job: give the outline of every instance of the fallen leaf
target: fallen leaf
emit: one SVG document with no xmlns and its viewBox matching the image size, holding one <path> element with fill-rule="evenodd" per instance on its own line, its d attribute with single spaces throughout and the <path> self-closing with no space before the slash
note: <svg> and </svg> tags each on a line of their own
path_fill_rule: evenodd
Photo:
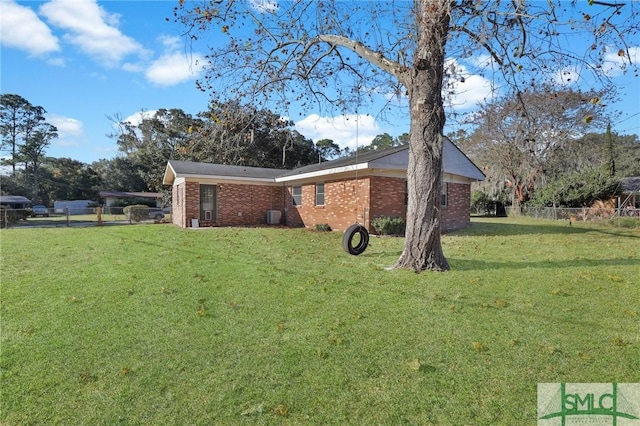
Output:
<svg viewBox="0 0 640 426">
<path fill-rule="evenodd" d="M 473 346 L 475 351 L 480 353 L 486 351 L 486 348 L 482 343 L 478 342 L 473 342 Z"/>
<path fill-rule="evenodd" d="M 246 409 L 241 412 L 241 415 L 246 416 L 263 414 L 264 410 L 264 403 L 259 403 L 261 404 L 255 405 Z"/>
</svg>

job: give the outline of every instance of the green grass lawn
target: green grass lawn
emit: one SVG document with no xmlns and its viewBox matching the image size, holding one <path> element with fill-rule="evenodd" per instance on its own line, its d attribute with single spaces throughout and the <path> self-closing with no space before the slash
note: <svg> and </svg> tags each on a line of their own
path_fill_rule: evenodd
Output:
<svg viewBox="0 0 640 426">
<path fill-rule="evenodd" d="M 341 250 L 341 234 L 295 229 L 183 229 L 170 225 L 153 225 L 1 230 L 1 424 L 173 425 L 298 424 L 331 425 L 532 425 L 536 424 L 536 384 L 542 382 L 640 382 L 640 228 L 632 229 L 506 219 L 476 219 L 470 229 L 443 237 L 444 251 L 453 269 L 449 273 L 417 273 L 385 270 L 402 252 L 401 238 L 372 238 L 370 247 L 358 258 Z"/>
</svg>

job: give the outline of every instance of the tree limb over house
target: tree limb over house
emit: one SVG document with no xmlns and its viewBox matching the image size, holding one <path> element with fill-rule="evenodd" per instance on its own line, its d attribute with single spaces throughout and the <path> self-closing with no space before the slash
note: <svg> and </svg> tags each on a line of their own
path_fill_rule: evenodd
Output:
<svg viewBox="0 0 640 426">
<path fill-rule="evenodd" d="M 527 88 L 558 79 L 558 71 L 569 70 L 592 74 L 604 89 L 611 82 L 602 66 L 612 48 L 624 69 L 637 68 L 631 61 L 629 44 L 639 28 L 638 4 L 600 1 L 578 2 L 534 1 L 486 2 L 471 0 L 415 0 L 411 2 L 379 2 L 301 1 L 260 3 L 255 1 L 234 0 L 187 3 L 180 0 L 175 10 L 175 20 L 185 25 L 188 38 L 208 38 L 213 45 L 207 57 L 206 74 L 198 85 L 217 99 L 236 99 L 249 103 L 266 103 L 279 106 L 278 112 L 289 116 L 291 109 L 336 108 L 344 114 L 372 103 L 380 95 L 394 95 L 405 100 L 410 118 L 407 228 L 404 249 L 394 266 L 417 271 L 450 269 L 440 243 L 440 215 L 438 205 L 441 186 L 443 130 L 446 118 L 443 102 L 448 78 L 454 78 L 447 68 L 447 59 L 477 59 L 482 51 L 492 59 L 494 90 L 518 94 Z M 484 73 L 492 71 L 480 65 L 475 71 Z M 526 104 L 520 97 L 520 108 L 526 115 Z M 577 52 L 577 36 L 585 49 Z"/>
</svg>

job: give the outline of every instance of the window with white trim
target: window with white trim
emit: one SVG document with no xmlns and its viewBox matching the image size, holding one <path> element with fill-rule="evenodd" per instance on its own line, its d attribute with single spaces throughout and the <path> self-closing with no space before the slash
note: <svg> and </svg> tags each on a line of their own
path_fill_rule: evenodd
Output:
<svg viewBox="0 0 640 426">
<path fill-rule="evenodd" d="M 217 221 L 216 203 L 216 199 L 217 189 L 216 185 L 206 185 L 202 184 L 200 187 L 200 221 Z"/>
<path fill-rule="evenodd" d="M 325 187 L 324 183 L 316 183 L 315 204 L 317 206 L 324 206 L 325 202 Z"/>
<path fill-rule="evenodd" d="M 301 206 L 302 204 L 302 187 L 300 186 L 292 186 L 291 189 L 292 200 L 293 206 Z"/>
</svg>

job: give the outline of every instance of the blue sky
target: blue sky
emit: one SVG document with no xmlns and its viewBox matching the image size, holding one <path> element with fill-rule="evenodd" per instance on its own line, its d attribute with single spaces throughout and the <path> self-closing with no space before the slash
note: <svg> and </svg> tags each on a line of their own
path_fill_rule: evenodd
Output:
<svg viewBox="0 0 640 426">
<path fill-rule="evenodd" d="M 107 116 L 135 119 L 141 110 L 152 111 L 161 108 L 179 108 L 192 115 L 207 109 L 208 95 L 197 90 L 194 84 L 201 71 L 193 64 L 206 53 L 205 46 L 186 47 L 180 35 L 182 28 L 169 21 L 177 1 L 117 1 L 74 0 L 30 1 L 0 0 L 1 15 L 0 92 L 20 94 L 33 104 L 46 108 L 48 121 L 58 127 L 60 137 L 53 141 L 47 152 L 48 156 L 73 158 L 86 163 L 118 155 L 116 142 L 105 135 L 114 131 Z M 397 136 L 408 131 L 408 119 L 404 117 L 394 120 L 392 124 L 376 120 L 373 116 L 359 116 L 357 120 L 345 120 L 341 117 L 324 117 L 318 114 L 311 114 L 296 122 L 297 130 L 314 141 L 324 138 L 332 139 L 343 147 L 367 144 L 377 135 L 385 132 Z M 624 112 L 614 125 L 614 130 L 625 134 L 640 133 L 640 81 L 632 75 L 614 75 L 614 80 L 621 89 L 622 101 L 612 106 Z M 488 81 L 477 75 L 468 75 L 464 84 L 458 84 L 457 111 L 468 111 L 488 93 Z M 640 40 L 630 40 L 633 50 L 638 60 Z"/>
</svg>

